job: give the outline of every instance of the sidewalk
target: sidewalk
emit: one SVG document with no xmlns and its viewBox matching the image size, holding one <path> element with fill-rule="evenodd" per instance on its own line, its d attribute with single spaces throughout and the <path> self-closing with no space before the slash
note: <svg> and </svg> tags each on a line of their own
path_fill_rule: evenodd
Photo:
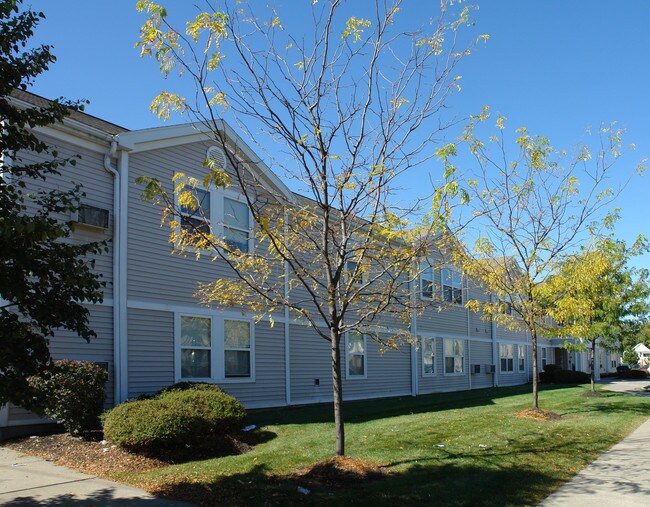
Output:
<svg viewBox="0 0 650 507">
<path fill-rule="evenodd" d="M 546 499 L 540 506 L 545 507 L 592 507 L 597 506 L 636 507 L 647 504 L 650 497 L 650 461 L 647 456 L 650 445 L 650 418 L 630 435 L 602 455 Z M 646 381 L 607 381 L 604 389 L 648 397 L 648 393 L 638 390 L 650 383 Z"/>
<path fill-rule="evenodd" d="M 38 458 L 21 454 L 6 448 L 0 447 L 0 505 L 25 506 L 70 506 L 81 505 L 85 506 L 182 507 L 190 507 L 190 504 L 157 498 L 142 490 L 80 473 Z"/>
</svg>

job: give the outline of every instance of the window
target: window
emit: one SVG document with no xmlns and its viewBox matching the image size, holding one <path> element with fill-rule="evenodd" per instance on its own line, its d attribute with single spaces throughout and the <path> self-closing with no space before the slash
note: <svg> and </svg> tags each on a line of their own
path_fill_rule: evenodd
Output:
<svg viewBox="0 0 650 507">
<path fill-rule="evenodd" d="M 244 319 L 202 316 L 178 315 L 177 320 L 176 336 L 177 356 L 177 376 L 181 379 L 194 379 L 226 381 L 232 381 L 243 380 L 250 381 L 254 380 L 253 335 L 252 321 Z"/>
<path fill-rule="evenodd" d="M 513 344 L 500 344 L 499 348 L 500 350 L 500 372 L 505 373 L 510 373 L 514 371 Z"/>
<path fill-rule="evenodd" d="M 611 368 L 614 368 L 614 370 L 617 366 L 618 361 L 617 358 L 617 353 L 615 352 L 611 352 Z"/>
<path fill-rule="evenodd" d="M 246 253 L 250 251 L 251 223 L 249 209 L 245 201 L 240 200 L 240 196 L 231 191 L 217 190 L 209 190 L 186 187 L 183 191 L 189 191 L 197 202 L 189 204 L 184 198 L 182 205 L 179 201 L 180 224 L 182 229 L 191 232 L 200 232 L 207 235 L 211 233 L 218 237 L 221 237 L 230 250 Z"/>
<path fill-rule="evenodd" d="M 443 301 L 459 305 L 463 305 L 462 287 L 463 289 L 462 273 L 454 268 L 448 267 L 446 268 L 442 268 L 441 273 L 441 280 Z"/>
<path fill-rule="evenodd" d="M 431 376 L 435 375 L 435 338 L 427 337 L 423 337 L 421 347 L 422 345 L 422 372 L 424 376 Z"/>
<path fill-rule="evenodd" d="M 366 378 L 366 338 L 364 334 L 357 332 L 351 332 L 347 334 L 347 374 L 348 378 Z"/>
<path fill-rule="evenodd" d="M 210 234 L 210 215 L 211 203 L 210 192 L 206 190 L 197 188 L 187 188 L 183 191 L 189 191 L 196 201 L 196 203 L 184 205 L 185 204 L 179 204 L 180 216 L 180 221 L 182 229 L 191 232 L 200 232 L 204 234 Z"/>
<path fill-rule="evenodd" d="M 548 359 L 547 348 L 541 348 L 541 355 L 542 371 L 544 368 L 548 363 Z"/>
<path fill-rule="evenodd" d="M 249 321 L 233 320 L 224 320 L 224 376 L 227 378 L 240 377 L 251 377 L 251 326 Z"/>
<path fill-rule="evenodd" d="M 346 261 L 346 270 L 348 277 L 351 277 L 352 286 L 357 287 L 361 287 L 363 284 L 363 274 L 358 268 L 358 263 L 355 261 Z"/>
<path fill-rule="evenodd" d="M 224 216 L 223 220 L 224 224 L 223 236 L 225 242 L 231 250 L 238 250 L 244 253 L 248 252 L 250 228 L 249 211 L 247 204 L 228 197 L 224 197 Z"/>
<path fill-rule="evenodd" d="M 512 315 L 512 303 L 508 301 L 501 301 L 502 313 L 508 315 Z"/>
<path fill-rule="evenodd" d="M 525 371 L 525 365 L 526 347 L 519 344 L 518 349 L 518 372 L 520 373 L 524 373 Z"/>
<path fill-rule="evenodd" d="M 423 269 L 421 270 L 420 279 L 420 292 L 421 298 L 426 299 L 433 299 L 434 288 L 433 269 L 429 264 Z"/>
<path fill-rule="evenodd" d="M 181 372 L 181 377 L 185 379 L 200 378 L 211 378 L 211 356 L 212 348 L 211 325 L 211 319 L 207 318 L 187 316 L 181 316 L 180 321 Z"/>
<path fill-rule="evenodd" d="M 445 361 L 445 374 L 462 374 L 464 371 L 464 340 L 449 339 L 445 339 L 444 343 Z"/>
</svg>

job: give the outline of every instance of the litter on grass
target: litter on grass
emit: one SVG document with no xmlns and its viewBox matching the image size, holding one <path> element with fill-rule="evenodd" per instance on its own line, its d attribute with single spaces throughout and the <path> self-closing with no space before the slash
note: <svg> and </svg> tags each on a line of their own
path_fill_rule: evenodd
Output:
<svg viewBox="0 0 650 507">
<path fill-rule="evenodd" d="M 257 428 L 257 426 L 253 424 L 254 425 L 249 425 L 242 428 L 242 431 L 246 432 L 251 431 Z"/>
<path fill-rule="evenodd" d="M 306 495 L 310 494 L 310 490 L 306 488 L 298 486 L 300 487 L 297 488 L 297 492 L 300 493 L 304 495 Z"/>
</svg>

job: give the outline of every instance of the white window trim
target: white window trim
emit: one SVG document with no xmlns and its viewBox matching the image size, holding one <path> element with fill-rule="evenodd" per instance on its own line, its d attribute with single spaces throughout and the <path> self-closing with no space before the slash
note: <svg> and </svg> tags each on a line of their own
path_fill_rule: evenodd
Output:
<svg viewBox="0 0 650 507">
<path fill-rule="evenodd" d="M 224 199 L 227 198 L 245 204 L 248 209 L 249 219 L 248 242 L 248 253 L 254 252 L 255 245 L 253 232 L 254 222 L 253 214 L 245 198 L 242 194 L 231 189 L 216 188 L 212 184 L 209 188 L 197 187 L 198 189 L 208 192 L 210 203 L 210 219 L 206 220 L 213 235 L 217 238 L 224 238 L 225 222 L 225 204 Z M 174 191 L 174 204 L 177 209 L 180 207 L 178 202 L 179 194 Z M 185 247 L 184 250 L 191 252 L 197 252 L 200 251 L 192 247 Z M 210 250 L 201 250 L 201 253 L 210 253 Z M 232 228 L 236 230 L 243 231 L 245 229 Z M 179 216 L 179 228 L 181 227 L 180 218 Z"/>
<path fill-rule="evenodd" d="M 256 382 L 255 353 L 255 327 L 252 319 L 246 318 L 203 314 L 183 311 L 174 313 L 174 374 L 175 382 L 187 381 L 192 382 L 201 382 L 225 384 L 252 383 Z M 181 355 L 182 348 L 180 343 L 181 329 L 181 317 L 191 317 L 208 318 L 211 322 L 211 354 L 210 358 L 211 366 L 211 376 L 207 378 L 182 378 Z M 231 320 L 248 322 L 250 326 L 250 377 L 225 377 L 225 371 L 224 320 Z"/>
<path fill-rule="evenodd" d="M 467 355 L 466 357 L 467 341 L 465 338 L 443 338 L 443 348 L 442 352 L 443 358 L 443 376 L 454 377 L 467 376 L 467 367 L 466 363 Z M 446 359 L 445 342 L 449 340 L 450 341 L 463 341 L 463 354 L 462 358 L 463 372 L 456 372 L 448 373 L 446 370 Z"/>
<path fill-rule="evenodd" d="M 527 352 L 526 348 L 528 348 L 524 345 L 517 345 L 517 372 L 520 373 L 526 373 L 527 369 Z M 520 356 L 520 351 L 523 351 L 523 371 L 519 366 L 520 366 L 519 360 L 522 359 Z"/>
<path fill-rule="evenodd" d="M 349 332 L 345 334 L 345 358 L 346 380 L 360 380 L 367 379 L 368 370 L 367 363 L 368 354 L 367 343 L 367 335 L 364 333 L 358 333 L 362 336 L 364 351 L 363 355 L 364 375 L 354 375 L 350 374 L 349 363 L 349 359 L 351 355 L 360 355 L 358 354 L 350 354 L 349 351 Z"/>
<path fill-rule="evenodd" d="M 421 336 L 420 340 L 421 350 L 421 373 L 423 377 L 433 377 L 437 376 L 437 369 L 436 365 L 437 353 L 437 338 L 428 336 Z M 433 343 L 433 372 L 429 373 L 425 372 L 424 365 L 424 340 L 431 340 Z"/>
<path fill-rule="evenodd" d="M 515 373 L 515 345 L 511 343 L 499 343 L 499 373 L 506 375 L 511 375 Z M 512 347 L 512 370 L 502 370 L 502 360 L 506 358 L 506 366 L 507 364 L 507 355 L 505 358 L 502 354 L 502 347 L 508 347 L 508 346 Z"/>
<path fill-rule="evenodd" d="M 440 268 L 440 293 L 441 301 L 445 304 L 449 304 L 455 307 L 464 307 L 467 298 L 466 293 L 466 279 L 465 275 L 462 270 L 453 265 L 445 265 Z M 459 273 L 461 277 L 460 292 L 461 290 L 461 303 L 456 303 L 445 300 L 444 293 L 443 272 L 444 270 L 448 270 Z M 452 289 L 457 288 L 452 285 Z M 452 278 L 453 281 L 453 275 Z"/>
<path fill-rule="evenodd" d="M 420 265 L 420 273 L 418 279 L 418 297 L 423 300 L 431 301 L 435 299 L 435 271 L 431 263 L 428 262 L 428 260 L 424 260 Z M 425 296 L 423 293 L 422 287 L 423 287 L 422 283 L 425 278 L 424 275 L 425 271 L 430 271 L 431 291 L 431 297 Z M 422 264 L 426 264 L 426 268 L 422 269 Z"/>
</svg>

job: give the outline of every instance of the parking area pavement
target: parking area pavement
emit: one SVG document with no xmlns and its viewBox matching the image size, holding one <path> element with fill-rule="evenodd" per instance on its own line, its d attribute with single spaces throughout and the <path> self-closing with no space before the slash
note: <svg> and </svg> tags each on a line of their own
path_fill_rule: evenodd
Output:
<svg viewBox="0 0 650 507">
<path fill-rule="evenodd" d="M 0 505 L 25 506 L 96 506 L 191 507 L 188 503 L 158 498 L 142 490 L 71 470 L 40 458 L 25 455 L 0 446 Z"/>
<path fill-rule="evenodd" d="M 639 459 L 639 453 L 650 449 L 650 418 L 631 434 L 602 455 L 546 499 L 540 506 L 545 507 L 590 507 L 599 506 L 634 507 L 647 504 L 650 497 L 650 459 Z M 646 397 L 650 396 L 650 392 L 644 388 L 650 386 L 650 381 L 603 379 L 604 389 Z"/>
</svg>

